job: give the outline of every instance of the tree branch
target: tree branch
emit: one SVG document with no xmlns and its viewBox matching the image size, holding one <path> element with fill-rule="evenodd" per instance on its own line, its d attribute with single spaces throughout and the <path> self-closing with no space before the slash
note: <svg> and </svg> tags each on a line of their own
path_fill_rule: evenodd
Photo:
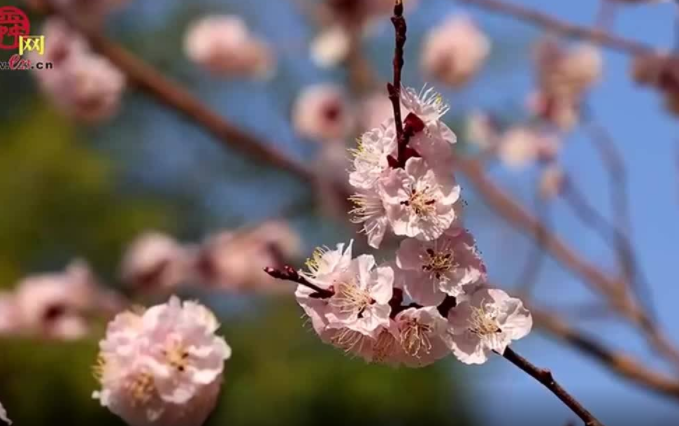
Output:
<svg viewBox="0 0 679 426">
<path fill-rule="evenodd" d="M 583 420 L 586 426 L 603 426 L 603 424 L 598 420 L 558 383 L 557 383 L 552 374 L 549 370 L 539 368 L 534 365 L 507 346 L 502 356 L 516 366 L 541 383 L 574 412 L 579 418 Z"/>
<path fill-rule="evenodd" d="M 566 36 L 584 39 L 597 43 L 622 52 L 634 55 L 644 55 L 657 53 L 657 49 L 643 43 L 621 37 L 599 29 L 583 27 L 565 22 L 533 9 L 510 3 L 498 0 L 457 0 L 458 2 L 485 9 L 495 13 L 512 17 L 547 29 Z"/>
</svg>

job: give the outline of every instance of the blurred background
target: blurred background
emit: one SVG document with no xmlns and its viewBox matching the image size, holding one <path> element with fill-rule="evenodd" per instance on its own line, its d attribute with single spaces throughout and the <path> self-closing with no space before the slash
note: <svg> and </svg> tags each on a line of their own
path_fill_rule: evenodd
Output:
<svg viewBox="0 0 679 426">
<path fill-rule="evenodd" d="M 217 232 L 257 226 L 269 220 L 284 220 L 300 239 L 290 262 L 299 267 L 315 247 L 356 238 L 354 229 L 321 182 L 304 181 L 215 142 L 211 135 L 131 86 L 124 93 L 120 110 L 105 122 L 81 123 L 43 94 L 32 72 L 0 71 L 0 155 L 0 289 L 11 291 L 27 275 L 62 271 L 74 258 L 86 259 L 98 280 L 143 304 L 165 301 L 166 295 L 134 293 L 121 277 L 121 263 L 128 245 L 143 232 L 154 230 L 195 245 Z M 176 290 L 182 297 L 198 298 L 216 311 L 223 325 L 221 331 L 235 352 L 228 364 L 220 403 L 208 425 L 369 425 L 489 425 L 513 423 L 563 426 L 575 417 L 540 385 L 499 357 L 483 366 L 468 367 L 449 359 L 420 370 L 367 365 L 321 343 L 301 317 L 290 288 L 263 292 L 189 286 Z M 394 31 L 386 14 L 372 16 L 355 51 L 373 73 L 367 83 L 350 65 L 321 66 L 309 50 L 327 24 L 316 13 L 320 0 L 207 0 L 154 2 L 133 0 L 107 17 L 105 34 L 180 84 L 236 126 L 271 143 L 283 153 L 309 167 L 324 170 L 325 144 L 299 134 L 291 123 L 295 103 L 304 88 L 317 83 L 335 83 L 355 102 L 390 79 Z M 679 341 L 678 293 L 674 271 L 679 237 L 676 122 L 653 91 L 638 86 L 630 79 L 630 57 L 603 49 L 603 76 L 587 97 L 588 114 L 609 132 L 623 159 L 629 177 L 630 235 L 651 289 L 645 295 L 671 340 Z M 452 106 L 445 120 L 458 135 L 460 151 L 472 155 L 478 149 L 467 136 L 467 118 L 473 110 L 491 111 L 502 123 L 526 122 L 525 100 L 534 85 L 531 47 L 544 31 L 449 0 L 422 0 L 406 10 L 409 26 L 404 83 L 419 89 L 427 80 L 418 61 L 426 34 L 453 13 L 471 15 L 493 44 L 489 55 L 478 75 L 462 87 L 454 88 L 429 81 Z M 0 399 L 16 425 L 71 424 L 124 424 L 90 397 L 98 385 L 90 373 L 106 323 L 102 318 L 94 322 L 84 337 L 66 340 L 28 336 L 0 338 Z M 645 420 L 648 424 L 679 424 L 679 401 L 638 387 L 538 329 L 515 348 L 538 366 L 550 368 L 565 387 L 606 424 Z M 669 376 L 677 373 L 648 349 L 642 338 L 596 300 L 581 280 L 546 255 L 535 281 L 534 300 L 615 349 L 620 348 Z M 195 65 L 184 54 L 184 36 L 191 21 L 212 14 L 240 15 L 252 32 L 270 45 L 276 60 L 275 72 L 264 79 L 218 76 Z M 472 186 L 461 178 L 467 208 L 464 223 L 475 235 L 493 281 L 512 289 L 519 285 L 525 264 L 536 248 L 485 205 Z M 563 146 L 557 158 L 591 204 L 609 218 L 617 214 L 610 206 L 608 177 L 585 128 L 559 134 Z M 609 30 L 663 49 L 672 49 L 676 43 L 674 3 L 621 8 Z M 559 200 L 550 202 L 550 227 L 603 271 L 615 272 L 615 253 Z M 534 200 L 542 169 L 534 164 L 517 170 L 490 159 L 485 168 L 496 183 L 538 216 Z M 592 26 L 601 7 L 597 1 L 559 2 L 512 0 L 570 22 Z M 30 12 L 32 25 L 38 29 L 44 16 Z M 23 3 L 3 0 L 3 4 L 27 9 Z M 350 148 L 358 132 L 342 140 Z M 393 245 L 376 255 L 386 260 Z M 0 51 L 0 61 L 11 56 Z"/>
</svg>

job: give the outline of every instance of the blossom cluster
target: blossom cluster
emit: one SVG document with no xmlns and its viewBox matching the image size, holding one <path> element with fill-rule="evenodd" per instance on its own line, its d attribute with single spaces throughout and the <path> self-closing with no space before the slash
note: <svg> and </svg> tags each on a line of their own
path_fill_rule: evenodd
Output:
<svg viewBox="0 0 679 426">
<path fill-rule="evenodd" d="M 152 307 L 142 312 L 127 311 L 119 314 L 108 326 L 106 338 L 100 342 L 100 351 L 95 374 L 101 385 L 101 390 L 94 392 L 93 397 L 132 426 L 143 426 L 151 424 L 160 424 L 168 426 L 198 426 L 203 424 L 217 402 L 225 361 L 231 357 L 231 349 L 223 338 L 215 334 L 219 326 L 217 319 L 206 307 L 194 302 L 182 302 L 173 296 L 168 303 Z"/>
<path fill-rule="evenodd" d="M 300 242 L 297 234 L 284 221 L 267 221 L 251 229 L 238 231 L 226 230 L 212 234 L 199 244 L 182 244 L 169 235 L 156 231 L 149 231 L 138 236 L 129 246 L 121 262 L 121 279 L 129 287 L 140 293 L 170 294 L 180 286 L 189 284 L 231 291 L 278 291 L 283 288 L 261 270 L 264 266 L 277 265 L 298 255 Z"/>
<path fill-rule="evenodd" d="M 121 309 L 124 302 L 118 295 L 99 284 L 96 278 L 84 261 L 77 260 L 70 263 L 63 272 L 38 274 L 26 277 L 18 283 L 13 291 L 0 292 L 0 335 L 18 335 L 63 340 L 79 339 L 87 334 L 92 317 L 103 314 L 112 316 Z"/>
<path fill-rule="evenodd" d="M 41 32 L 49 42 L 45 45 L 44 58 L 38 56 L 37 52 L 30 52 L 32 62 L 43 60 L 54 64 L 53 69 L 45 70 L 34 69 L 34 74 L 41 88 L 60 111 L 76 119 L 91 123 L 98 122 L 111 118 L 118 110 L 126 84 L 126 78 L 108 59 L 94 52 L 81 34 L 73 30 L 61 17 L 51 17 L 46 20 Z"/>
<path fill-rule="evenodd" d="M 451 353 L 464 363 L 476 364 L 485 362 L 492 351 L 502 354 L 509 343 L 526 335 L 532 327 L 531 316 L 521 301 L 487 285 L 486 269 L 471 233 L 462 226 L 461 215 L 463 206 L 460 187 L 455 179 L 452 145 L 456 142 L 456 136 L 441 119 L 448 109 L 440 96 L 430 90 L 419 92 L 402 87 L 403 133 L 410 139 L 399 141 L 393 118 L 388 119 L 379 127 L 363 134 L 355 151 L 349 182 L 357 192 L 352 198 L 355 207 L 352 212 L 354 222 L 361 224 L 370 246 L 379 248 L 388 232 L 401 239 L 395 260 L 380 264 L 369 254 L 352 257 L 352 245 L 339 244 L 335 250 L 321 249 L 307 262 L 309 270 L 300 273 L 303 279 L 296 291 L 296 297 L 322 340 L 368 361 L 417 367 L 427 365 Z"/>
</svg>

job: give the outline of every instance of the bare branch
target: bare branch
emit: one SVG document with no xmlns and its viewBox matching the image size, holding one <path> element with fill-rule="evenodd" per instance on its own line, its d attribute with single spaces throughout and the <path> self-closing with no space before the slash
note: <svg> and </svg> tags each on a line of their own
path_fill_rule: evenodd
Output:
<svg viewBox="0 0 679 426">
<path fill-rule="evenodd" d="M 538 368 L 527 360 L 515 352 L 508 346 L 502 355 L 506 359 L 519 368 L 541 383 L 574 412 L 583 421 L 586 426 L 603 426 L 603 423 L 598 420 L 586 409 L 555 380 L 552 374 L 549 370 Z"/>
</svg>

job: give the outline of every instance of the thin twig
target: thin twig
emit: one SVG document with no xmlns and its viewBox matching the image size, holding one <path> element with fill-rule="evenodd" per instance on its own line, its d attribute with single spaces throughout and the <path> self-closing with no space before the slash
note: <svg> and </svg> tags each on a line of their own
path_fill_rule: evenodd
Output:
<svg viewBox="0 0 679 426">
<path fill-rule="evenodd" d="M 403 137 L 403 128 L 400 104 L 401 78 L 402 69 L 404 64 L 404 47 L 407 37 L 407 25 L 403 15 L 404 6 L 401 0 L 395 0 L 394 13 L 391 19 L 395 29 L 395 46 L 393 62 L 393 83 L 388 83 L 387 87 L 390 99 L 393 107 L 397 137 L 399 142 Z"/>
<path fill-rule="evenodd" d="M 540 191 L 535 190 L 534 198 L 536 213 L 539 221 L 545 225 L 543 228 L 537 229 L 537 242 L 530 247 L 530 252 L 527 256 L 522 270 L 517 279 L 515 287 L 518 293 L 524 297 L 528 298 L 535 287 L 538 281 L 539 274 L 546 257 L 543 249 L 545 236 L 544 230 L 548 230 L 550 225 L 549 214 L 549 203 L 541 197 Z"/>
<path fill-rule="evenodd" d="M 679 400 L 679 380 L 666 376 L 661 373 L 651 370 L 629 355 L 612 350 L 604 346 L 593 336 L 587 336 L 578 331 L 552 312 L 531 306 L 530 311 L 538 328 L 545 330 L 552 336 L 563 341 L 596 360 L 616 374 L 648 389 L 660 395 L 667 396 Z"/>
<path fill-rule="evenodd" d="M 627 39 L 599 29 L 583 27 L 565 22 L 543 13 L 536 10 L 519 5 L 496 0 L 457 0 L 458 2 L 482 8 L 503 15 L 509 16 L 550 30 L 557 33 L 567 36 L 584 39 L 607 46 L 613 49 L 633 55 L 644 55 L 657 53 L 657 49 L 637 41 Z"/>
<path fill-rule="evenodd" d="M 548 370 L 539 368 L 534 365 L 507 346 L 503 354 L 503 357 L 541 383 L 574 412 L 579 418 L 583 420 L 586 426 L 603 426 L 603 423 L 598 420 L 558 383 L 553 377 L 552 373 Z"/>
<path fill-rule="evenodd" d="M 289 265 L 285 265 L 282 269 L 271 267 L 265 267 L 264 270 L 267 274 L 276 279 L 291 281 L 307 287 L 315 291 L 316 292 L 312 296 L 320 298 L 327 298 L 331 297 L 335 294 L 332 290 L 324 289 L 310 282 L 302 275 Z"/>
</svg>

